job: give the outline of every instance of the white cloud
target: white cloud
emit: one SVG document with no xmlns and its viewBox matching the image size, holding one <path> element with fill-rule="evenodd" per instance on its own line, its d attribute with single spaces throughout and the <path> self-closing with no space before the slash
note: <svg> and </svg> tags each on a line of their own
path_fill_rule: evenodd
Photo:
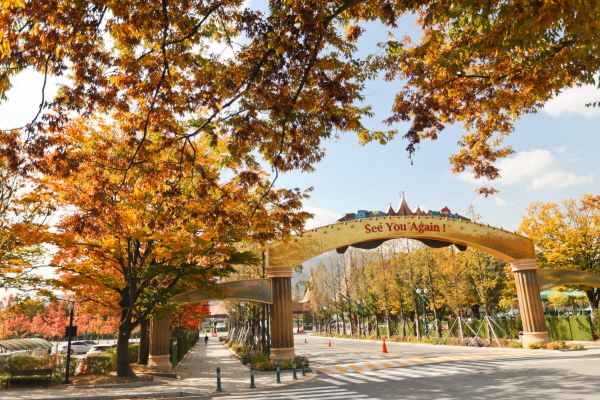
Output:
<svg viewBox="0 0 600 400">
<path fill-rule="evenodd" d="M 501 179 L 499 181 L 505 184 L 513 184 L 527 179 L 540 174 L 550 169 L 554 169 L 558 167 L 558 163 L 555 157 L 547 150 L 536 149 L 528 152 L 526 151 L 517 153 L 514 158 L 507 158 L 500 161 L 496 165 L 500 170 Z"/>
<path fill-rule="evenodd" d="M 554 148 L 554 151 L 558 154 L 564 153 L 566 152 L 566 148 L 565 146 L 562 146 Z"/>
<path fill-rule="evenodd" d="M 541 176 L 537 177 L 532 180 L 531 185 L 534 190 L 545 189 L 558 189 L 570 186 L 578 185 L 584 183 L 589 183 L 593 182 L 593 175 L 579 176 L 561 171 L 552 171 Z"/>
<path fill-rule="evenodd" d="M 341 213 L 333 212 L 329 210 L 314 207 L 306 206 L 302 209 L 305 211 L 314 214 L 314 216 L 312 219 L 308 220 L 305 226 L 305 229 L 311 229 L 335 223 L 337 219 L 341 218 L 343 216 Z"/>
<path fill-rule="evenodd" d="M 551 116 L 557 118 L 563 114 L 570 113 L 579 114 L 588 117 L 596 117 L 600 116 L 600 107 L 585 107 L 585 104 L 600 101 L 600 90 L 597 90 L 594 85 L 586 85 L 586 86 L 571 88 L 567 89 L 546 103 L 543 109 Z"/>
<path fill-rule="evenodd" d="M 507 207 L 505 206 L 513 205 L 513 203 L 509 202 L 498 196 L 493 196 L 493 201 L 497 206 L 502 207 Z"/>
<path fill-rule="evenodd" d="M 531 151 L 525 151 L 517 153 L 514 157 L 501 160 L 496 165 L 500 170 L 501 178 L 493 182 L 494 185 L 501 184 L 511 185 L 523 182 L 527 182 L 532 190 L 555 189 L 587 183 L 593 182 L 593 175 L 578 176 L 572 173 L 564 171 L 559 160 L 548 150 L 535 149 Z M 470 172 L 465 172 L 458 175 L 460 179 L 466 182 L 479 185 L 483 185 L 484 181 L 480 179 L 476 180 Z M 508 205 L 503 199 L 496 199 L 496 204 L 501 207 Z M 557 152 L 561 153 L 562 148 L 559 148 Z"/>
</svg>

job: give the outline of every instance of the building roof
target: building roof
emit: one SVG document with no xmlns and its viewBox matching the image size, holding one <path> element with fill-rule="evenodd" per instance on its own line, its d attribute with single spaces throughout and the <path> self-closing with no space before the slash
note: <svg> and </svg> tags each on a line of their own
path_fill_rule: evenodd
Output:
<svg viewBox="0 0 600 400">
<path fill-rule="evenodd" d="M 10 351 L 23 350 L 29 350 L 41 348 L 47 348 L 52 347 L 52 343 L 44 339 L 38 338 L 25 338 L 21 339 L 0 340 L 0 347 Z"/>
</svg>

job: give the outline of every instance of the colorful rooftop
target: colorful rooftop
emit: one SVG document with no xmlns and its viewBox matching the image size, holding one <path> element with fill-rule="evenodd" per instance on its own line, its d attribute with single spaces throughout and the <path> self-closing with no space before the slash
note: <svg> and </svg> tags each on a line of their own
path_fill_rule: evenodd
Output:
<svg viewBox="0 0 600 400">
<path fill-rule="evenodd" d="M 408 205 L 403 194 L 401 194 L 401 198 L 396 212 L 390 204 L 388 208 L 387 212 L 379 211 L 375 211 L 359 210 L 355 213 L 347 213 L 341 218 L 336 221 L 338 222 L 342 222 L 351 220 L 385 216 L 410 216 L 414 215 L 421 216 L 428 216 L 463 220 L 468 221 L 471 220 L 457 213 L 452 213 L 450 209 L 446 206 L 441 209 L 442 210 L 436 211 L 428 210 L 427 212 L 423 212 L 418 206 L 415 211 L 412 211 Z"/>
</svg>

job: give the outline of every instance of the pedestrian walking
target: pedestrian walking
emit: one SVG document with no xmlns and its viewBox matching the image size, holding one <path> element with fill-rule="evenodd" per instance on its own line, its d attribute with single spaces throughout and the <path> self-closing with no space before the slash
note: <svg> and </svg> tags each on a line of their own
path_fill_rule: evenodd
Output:
<svg viewBox="0 0 600 400">
<path fill-rule="evenodd" d="M 206 346 L 209 340 L 209 338 L 207 334 L 206 333 L 204 340 Z"/>
</svg>

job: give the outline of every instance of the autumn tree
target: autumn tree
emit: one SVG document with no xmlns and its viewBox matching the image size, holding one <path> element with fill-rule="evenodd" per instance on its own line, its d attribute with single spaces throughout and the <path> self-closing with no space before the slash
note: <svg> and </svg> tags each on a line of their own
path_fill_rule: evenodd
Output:
<svg viewBox="0 0 600 400">
<path fill-rule="evenodd" d="M 16 75 L 28 68 L 49 77 L 61 77 L 60 89 L 52 99 L 44 97 L 35 118 L 23 127 L 3 127 L 0 150 L 10 158 L 11 168 L 37 166 L 44 149 L 60 146 L 62 131 L 73 117 L 115 112 L 131 117 L 126 141 L 135 149 L 151 131 L 160 132 L 163 146 L 197 137 L 207 138 L 213 146 L 224 145 L 228 156 L 254 158 L 261 154 L 278 172 L 298 168 L 309 172 L 324 153 L 321 140 L 345 132 L 357 133 L 362 142 L 375 141 L 385 143 L 395 136 L 398 122 L 411 122 L 404 136 L 411 154 L 425 138 L 436 139 L 448 124 L 460 122 L 469 130 L 460 143 L 462 149 L 451 159 L 456 172 L 472 167 L 474 175 L 494 179 L 500 175 L 492 162 L 513 152 L 500 141 L 513 130 L 513 119 L 533 112 L 559 91 L 575 85 L 592 83 L 600 65 L 597 48 L 598 8 L 595 2 L 487 2 L 422 0 L 408 3 L 388 0 L 292 1 L 273 0 L 252 5 L 238 0 L 212 1 L 106 1 L 99 3 L 69 0 L 44 1 L 2 0 L 0 10 L 0 98 L 4 98 Z M 389 117 L 390 131 L 369 131 L 361 121 L 373 113 L 364 100 L 365 82 L 383 72 L 387 80 L 403 82 Z M 357 40 L 375 22 L 396 29 L 405 16 L 415 17 L 422 31 L 412 38 L 382 37 L 378 55 L 358 52 Z M 141 152 L 131 153 L 131 163 L 140 161 Z"/>
<path fill-rule="evenodd" d="M 56 286 L 72 292 L 77 299 L 90 300 L 118 311 L 120 320 L 117 348 L 117 371 L 120 376 L 132 376 L 127 357 L 128 341 L 132 331 L 152 316 L 175 310 L 177 304 L 168 302 L 174 295 L 197 288 L 211 289 L 216 277 L 225 276 L 232 271 L 234 265 L 259 262 L 255 254 L 239 249 L 242 242 L 264 243 L 300 228 L 307 214 L 299 212 L 298 195 L 295 191 L 268 189 L 270 183 L 259 170 L 227 175 L 241 163 L 224 159 L 205 142 L 180 142 L 177 149 L 164 148 L 159 134 L 148 135 L 142 148 L 133 148 L 126 143 L 125 125 L 100 119 L 74 120 L 64 134 L 73 137 L 64 144 L 65 162 L 71 168 L 68 174 L 57 174 L 50 184 L 58 202 L 64 209 L 55 241 L 60 248 L 53 261 L 63 275 L 52 283 Z M 133 152 L 139 152 L 146 162 L 129 165 Z M 48 158 L 59 159 L 57 153 L 50 153 Z M 199 158 L 203 158 L 203 163 L 194 163 Z"/>
<path fill-rule="evenodd" d="M 48 239 L 46 232 L 48 219 L 54 210 L 43 183 L 35 179 L 29 179 L 22 174 L 11 170 L 7 165 L 6 160 L 0 157 L 0 287 L 5 289 L 12 288 L 27 290 L 39 285 L 41 280 L 34 272 L 34 268 L 39 265 L 46 251 L 41 243 Z"/>
<path fill-rule="evenodd" d="M 395 100 L 388 123 L 393 124 L 402 121 L 409 121 L 411 125 L 404 137 L 409 141 L 408 150 L 411 154 L 424 139 L 435 140 L 448 125 L 460 122 L 467 131 L 459 142 L 461 149 L 451 159 L 453 172 L 460 172 L 469 167 L 476 177 L 494 179 L 500 177 L 500 172 L 494 165 L 495 161 L 512 153 L 511 146 L 502 146 L 503 139 L 514 130 L 514 121 L 524 114 L 534 113 L 560 91 L 570 87 L 596 83 L 594 77 L 600 68 L 600 41 L 596 32 L 600 26 L 600 9 L 596 2 L 504 1 L 473 2 L 469 1 L 438 1 L 426 0 L 412 4 L 423 34 L 418 41 L 409 37 L 391 39 L 383 46 L 387 54 L 379 56 L 379 63 L 386 71 L 386 80 L 402 79 L 404 83 Z M 478 190 L 487 195 L 497 191 L 489 186 Z"/>
<path fill-rule="evenodd" d="M 521 223 L 519 230 L 535 241 L 538 262 L 541 268 L 557 268 L 572 269 L 600 274 L 600 196 L 587 194 L 578 199 L 567 199 L 559 203 L 546 203 L 538 202 L 530 204 L 527 209 L 527 215 Z M 585 287 L 586 294 L 593 309 L 598 308 L 600 297 L 600 289 L 591 287 Z"/>
</svg>

